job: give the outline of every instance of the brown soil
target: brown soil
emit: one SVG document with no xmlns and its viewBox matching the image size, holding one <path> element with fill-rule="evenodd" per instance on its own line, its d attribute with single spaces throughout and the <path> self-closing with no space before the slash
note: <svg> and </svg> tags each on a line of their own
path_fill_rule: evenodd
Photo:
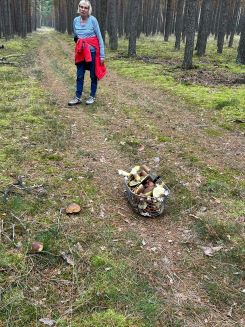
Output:
<svg viewBox="0 0 245 327">
<path fill-rule="evenodd" d="M 219 311 L 211 305 L 204 292 L 199 286 L 199 282 L 189 269 L 183 265 L 183 257 L 187 251 L 181 244 L 188 242 L 193 249 L 197 266 L 202 261 L 203 255 L 197 248 L 199 244 L 196 238 L 190 231 L 189 227 L 194 216 L 198 216 L 200 210 L 205 207 L 205 212 L 221 215 L 225 218 L 225 210 L 220 202 L 212 198 L 200 200 L 198 188 L 205 179 L 197 167 L 192 166 L 187 163 L 184 154 L 188 152 L 194 154 L 205 166 L 216 167 L 220 170 L 228 168 L 237 169 L 244 171 L 244 137 L 238 133 L 221 130 L 222 136 L 218 137 L 210 137 L 204 132 L 206 128 L 220 129 L 212 123 L 208 114 L 189 108 L 174 97 L 168 94 L 138 82 L 123 78 L 109 70 L 106 77 L 100 84 L 97 103 L 92 107 L 83 104 L 76 107 L 69 108 L 66 103 L 74 95 L 69 92 L 65 81 L 57 77 L 51 65 L 51 56 L 46 54 L 49 46 L 47 41 L 42 44 L 39 51 L 38 65 L 44 74 L 44 85 L 57 101 L 64 116 L 69 121 L 73 132 L 69 150 L 66 154 L 77 169 L 93 171 L 96 185 L 99 192 L 98 197 L 100 205 L 95 210 L 99 216 L 103 212 L 103 219 L 111 215 L 116 216 L 114 224 L 121 231 L 135 231 L 144 241 L 144 250 L 152 261 L 152 271 L 141 271 L 159 288 L 159 294 L 163 296 L 167 303 L 180 306 L 188 300 L 196 309 L 200 306 L 207 306 L 211 315 L 204 320 L 200 317 L 189 318 L 188 326 L 198 327 L 207 326 L 235 326 L 235 321 L 227 320 L 226 312 Z M 123 195 L 123 185 L 121 179 L 117 174 L 118 169 L 128 170 L 140 161 L 147 164 L 157 170 L 165 166 L 170 170 L 172 166 L 179 177 L 178 183 L 184 183 L 199 201 L 199 205 L 179 213 L 179 220 L 173 222 L 170 211 L 158 219 L 145 219 L 133 213 Z M 110 140 L 111 135 L 127 135 L 130 131 L 145 148 L 142 152 L 138 149 L 132 154 L 120 150 L 121 145 Z M 151 132 L 150 125 L 154 125 L 154 129 L 161 131 L 163 136 L 168 136 L 173 142 L 160 143 Z M 76 154 L 78 148 L 82 148 L 93 154 L 93 160 L 89 157 L 84 157 L 78 160 Z M 125 108 L 138 108 L 139 115 L 134 119 L 128 117 L 123 110 Z M 59 47 L 62 46 L 64 52 L 69 52 L 72 66 L 72 51 L 65 42 L 59 40 Z M 165 281 L 157 279 L 155 271 L 165 272 L 166 277 Z M 88 93 L 89 82 L 86 78 L 86 93 Z M 161 163 L 156 163 L 153 157 L 158 157 Z M 185 314 L 179 310 L 180 318 Z M 97 121 L 107 121 L 101 124 Z"/>
<path fill-rule="evenodd" d="M 196 69 L 191 71 L 187 74 L 185 73 L 181 73 L 177 78 L 177 80 L 181 81 L 182 83 L 189 84 L 196 84 L 208 86 L 213 86 L 222 85 L 227 86 L 231 85 L 234 86 L 238 86 L 242 84 L 245 84 L 245 74 L 238 74 L 219 71 L 219 72 L 212 71 L 210 70 Z"/>
<path fill-rule="evenodd" d="M 167 69 L 172 73 L 174 78 L 182 83 L 189 84 L 194 84 L 208 86 L 219 86 L 217 85 L 224 86 L 239 86 L 245 83 L 245 74 L 238 74 L 225 71 L 220 69 L 220 68 L 214 71 L 210 69 L 202 69 L 195 67 L 191 70 L 187 72 L 180 69 L 182 63 L 180 61 L 172 59 L 166 60 L 152 57 L 144 56 L 138 56 L 134 58 L 145 63 L 162 65 L 164 67 L 168 67 Z M 118 55 L 118 58 L 127 58 L 127 56 L 120 54 L 122 55 Z"/>
</svg>

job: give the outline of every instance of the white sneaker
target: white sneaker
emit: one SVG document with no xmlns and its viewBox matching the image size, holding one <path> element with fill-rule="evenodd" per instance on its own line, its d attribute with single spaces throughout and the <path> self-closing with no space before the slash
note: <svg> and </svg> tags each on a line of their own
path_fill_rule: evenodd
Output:
<svg viewBox="0 0 245 327">
<path fill-rule="evenodd" d="M 81 99 L 76 97 L 75 98 L 69 101 L 68 104 L 70 106 L 72 106 L 77 105 L 81 103 Z"/>
<path fill-rule="evenodd" d="M 93 104 L 95 101 L 95 97 L 89 96 L 90 97 L 86 100 L 86 104 L 89 105 Z"/>
</svg>

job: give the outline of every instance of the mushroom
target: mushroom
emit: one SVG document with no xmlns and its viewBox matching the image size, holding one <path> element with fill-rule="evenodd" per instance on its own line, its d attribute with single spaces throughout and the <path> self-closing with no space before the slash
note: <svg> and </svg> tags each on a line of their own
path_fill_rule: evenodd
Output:
<svg viewBox="0 0 245 327">
<path fill-rule="evenodd" d="M 43 243 L 41 242 L 34 241 L 31 246 L 33 252 L 41 252 L 43 249 Z"/>
<path fill-rule="evenodd" d="M 76 203 L 72 203 L 68 205 L 66 209 L 65 209 L 67 214 L 78 213 L 81 211 L 81 207 L 77 204 Z"/>
</svg>

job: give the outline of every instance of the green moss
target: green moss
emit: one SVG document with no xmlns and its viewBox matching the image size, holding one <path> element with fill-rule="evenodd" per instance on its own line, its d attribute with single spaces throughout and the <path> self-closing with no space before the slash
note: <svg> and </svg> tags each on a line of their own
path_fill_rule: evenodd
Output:
<svg viewBox="0 0 245 327">
<path fill-rule="evenodd" d="M 212 241 L 217 242 L 221 241 L 226 242 L 230 242 L 235 237 L 240 234 L 240 228 L 239 224 L 231 222 L 223 222 L 215 219 L 209 218 L 207 219 L 203 219 L 196 222 L 195 226 L 196 230 L 199 235 L 199 237 L 206 241 Z"/>
<path fill-rule="evenodd" d="M 206 178 L 206 182 L 201 186 L 201 192 L 208 192 L 218 196 L 231 197 L 239 199 L 243 197 L 244 193 L 244 182 L 241 178 L 239 171 L 231 170 L 227 169 L 225 172 L 221 172 L 215 168 L 210 167 L 206 168 L 203 167 L 203 174 Z"/>
<path fill-rule="evenodd" d="M 222 306 L 227 305 L 231 306 L 235 303 L 238 305 L 242 305 L 243 302 L 243 308 L 244 307 L 244 303 L 242 300 L 243 297 L 242 294 L 239 294 L 239 291 L 231 291 L 230 288 L 223 283 L 222 285 L 217 283 L 218 282 L 209 282 L 205 284 L 205 289 L 209 296 L 211 303 L 216 305 L 219 307 L 224 307 Z"/>
<path fill-rule="evenodd" d="M 37 316 L 38 309 L 32 304 L 30 300 L 25 293 L 25 290 L 20 287 L 13 287 L 8 289 L 3 292 L 1 300 L 0 315 L 0 324 L 2 320 L 3 321 L 8 322 L 11 326 L 16 327 L 23 327 L 28 325 L 32 320 L 35 321 Z"/>
<path fill-rule="evenodd" d="M 112 309 L 107 309 L 109 310 L 104 310 L 100 312 L 94 313 L 90 315 L 87 315 L 83 318 L 77 319 L 73 319 L 76 320 L 72 323 L 71 327 L 77 327 L 81 326 L 86 327 L 133 327 L 131 326 L 139 327 L 143 327 L 144 325 L 137 322 L 138 319 L 131 318 L 127 317 L 120 313 Z M 57 324 L 58 327 L 63 327 L 67 326 L 67 322 L 63 320 L 64 321 L 58 321 Z"/>
<path fill-rule="evenodd" d="M 230 106 L 234 107 L 239 106 L 240 103 L 238 99 L 234 98 L 230 98 L 232 99 L 223 100 L 223 101 L 221 100 L 216 104 L 215 109 L 219 109 L 218 110 L 225 108 L 224 107 Z"/>
<path fill-rule="evenodd" d="M 226 263 L 234 265 L 242 270 L 244 269 L 245 255 L 245 241 L 236 237 L 235 240 L 234 245 L 232 248 L 225 252 L 220 253 L 218 256 L 222 262 L 226 262 Z"/>
<path fill-rule="evenodd" d="M 198 205 L 198 200 L 195 198 L 190 190 L 176 179 L 176 175 L 174 171 L 168 167 L 164 166 L 165 167 L 161 167 L 158 171 L 159 175 L 162 176 L 163 179 L 166 184 L 170 189 L 171 191 L 171 195 L 167 201 L 166 209 L 167 213 L 171 213 L 171 216 L 177 220 L 181 217 L 181 212 L 189 210 L 194 207 Z"/>
<path fill-rule="evenodd" d="M 168 142 L 172 142 L 172 138 L 167 136 L 159 136 L 158 139 L 158 141 L 163 143 Z"/>
<path fill-rule="evenodd" d="M 122 55 L 118 59 L 114 53 L 110 53 L 111 60 L 108 62 L 109 66 L 125 77 L 143 81 L 152 87 L 159 88 L 177 95 L 182 99 L 194 106 L 193 110 L 214 109 L 219 109 L 219 122 L 221 125 L 223 120 L 233 129 L 237 127 L 232 125 L 232 120 L 244 117 L 245 108 L 244 87 L 241 85 L 228 86 L 222 85 L 212 86 L 208 86 L 209 80 L 206 85 L 201 85 L 189 82 L 187 84 L 179 81 L 178 76 L 184 72 L 180 69 L 183 58 L 183 49 L 180 51 L 174 51 L 174 39 L 170 39 L 170 42 L 163 42 L 161 38 L 157 37 L 151 38 L 141 37 L 137 42 L 137 51 L 138 57 L 135 59 L 122 59 Z M 208 69 L 213 73 L 214 71 L 218 75 L 225 70 L 231 73 L 242 74 L 243 72 L 242 67 L 235 64 L 236 53 L 236 49 L 225 48 L 221 56 L 217 56 L 217 49 L 214 41 L 210 39 L 207 50 L 207 54 L 205 58 L 199 58 L 195 55 L 193 59 L 196 69 Z M 127 41 L 121 39 L 119 43 L 119 53 L 126 57 L 127 49 Z M 240 125 L 239 128 L 244 128 Z"/>
<path fill-rule="evenodd" d="M 82 296 L 77 299 L 75 305 L 79 311 L 87 312 L 96 304 L 101 308 L 108 308 L 117 307 L 122 310 L 124 310 L 130 302 L 130 308 L 127 309 L 133 312 L 139 312 L 142 318 L 140 320 L 144 321 L 145 320 L 152 323 L 156 320 L 157 313 L 160 305 L 159 299 L 155 296 L 153 291 L 146 282 L 145 282 L 128 266 L 126 262 L 117 258 L 116 260 L 107 253 L 103 253 L 91 257 L 91 273 L 87 280 L 88 289 L 84 292 Z"/>
<path fill-rule="evenodd" d="M 212 137 L 220 137 L 224 135 L 224 132 L 216 129 L 206 128 L 205 127 L 204 131 L 206 134 Z"/>
<path fill-rule="evenodd" d="M 35 240 L 43 243 L 44 247 L 44 251 L 47 251 L 53 253 L 58 251 L 59 250 L 59 246 L 60 236 L 58 228 L 54 225 L 55 226 L 51 226 L 46 230 L 42 230 L 37 233 L 34 238 Z"/>
<path fill-rule="evenodd" d="M 23 261 L 23 256 L 21 253 L 13 252 L 8 252 L 6 247 L 4 245 L 0 245 L 0 267 L 3 269 L 7 268 L 14 269 L 19 269 L 22 267 Z"/>
<path fill-rule="evenodd" d="M 97 267 L 99 267 L 107 265 L 111 265 L 112 261 L 111 263 L 110 261 L 107 257 L 98 255 L 91 257 L 91 262 L 92 266 Z"/>
<path fill-rule="evenodd" d="M 62 161 L 63 159 L 63 157 L 61 155 L 57 154 L 44 154 L 42 157 L 42 159 L 46 160 L 55 161 Z"/>
<path fill-rule="evenodd" d="M 4 205 L 6 210 L 9 210 L 17 214 L 17 215 L 25 213 L 31 214 L 35 214 L 41 210 L 39 209 L 43 208 L 43 205 L 44 199 L 40 198 L 33 198 L 31 195 L 24 191 L 19 191 L 22 193 L 20 194 L 11 194 L 11 192 L 7 201 Z"/>
<path fill-rule="evenodd" d="M 6 154 L 1 152 L 1 149 L 0 152 L 0 162 L 5 162 L 6 160 Z"/>
</svg>

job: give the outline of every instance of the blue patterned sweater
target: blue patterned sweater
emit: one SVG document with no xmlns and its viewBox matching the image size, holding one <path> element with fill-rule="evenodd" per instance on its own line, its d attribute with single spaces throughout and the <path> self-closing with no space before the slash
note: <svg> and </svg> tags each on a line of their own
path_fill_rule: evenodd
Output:
<svg viewBox="0 0 245 327">
<path fill-rule="evenodd" d="M 81 38 L 88 38 L 92 37 L 97 36 L 99 42 L 100 48 L 100 57 L 105 59 L 105 55 L 104 44 L 99 26 L 97 19 L 93 16 L 91 14 L 86 22 L 87 23 L 81 23 L 81 17 L 79 16 L 75 17 L 74 21 L 73 22 L 73 29 L 74 37 Z M 91 46 L 90 47 L 91 52 L 94 52 L 95 50 L 96 49 Z"/>
</svg>

